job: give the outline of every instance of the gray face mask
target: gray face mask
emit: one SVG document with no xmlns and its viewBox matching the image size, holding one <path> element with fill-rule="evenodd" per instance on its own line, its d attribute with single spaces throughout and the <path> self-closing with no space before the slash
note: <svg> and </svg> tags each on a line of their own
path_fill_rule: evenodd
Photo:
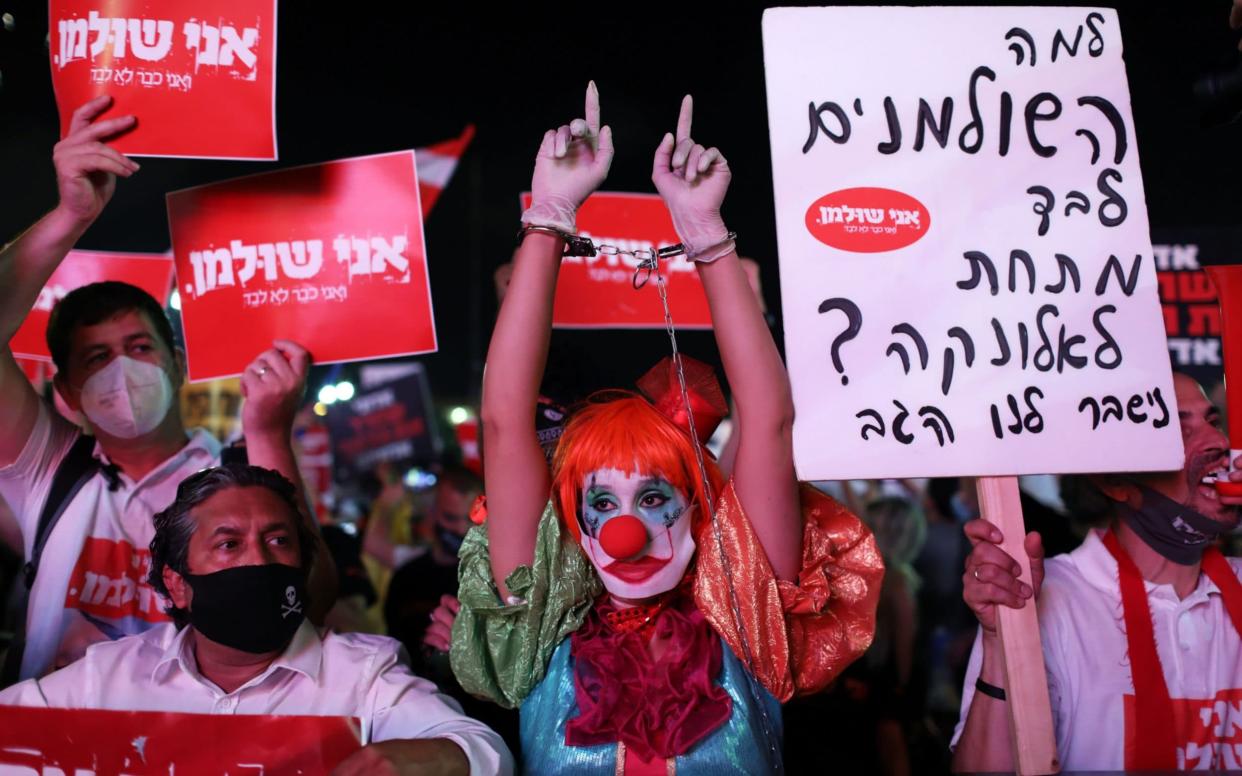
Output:
<svg viewBox="0 0 1242 776">
<path fill-rule="evenodd" d="M 1123 503 L 1118 503 L 1118 510 L 1122 519 L 1150 547 L 1166 559 L 1181 565 L 1192 565 L 1200 561 L 1203 554 L 1215 539 L 1226 531 L 1229 527 L 1204 515 L 1145 486 L 1136 484 L 1142 494 L 1142 507 L 1136 510 Z"/>
</svg>

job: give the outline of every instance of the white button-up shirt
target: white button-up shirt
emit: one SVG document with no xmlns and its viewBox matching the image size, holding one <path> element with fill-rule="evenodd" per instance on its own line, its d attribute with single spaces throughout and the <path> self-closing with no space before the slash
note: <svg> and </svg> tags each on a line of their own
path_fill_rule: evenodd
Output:
<svg viewBox="0 0 1242 776">
<path fill-rule="evenodd" d="M 179 632 L 171 623 L 158 625 L 145 633 L 90 646 L 84 658 L 40 679 L 28 679 L 0 693 L 0 705 L 223 714 L 342 716 L 361 718 L 364 744 L 393 739 L 442 738 L 454 741 L 468 757 L 472 774 L 511 774 L 514 759 L 500 737 L 486 725 L 463 715 L 456 701 L 438 692 L 434 684 L 413 674 L 403 660 L 401 643 L 386 637 L 362 634 L 322 634 L 304 621 L 284 653 L 262 673 L 228 694 L 199 674 L 188 627 Z"/>
<path fill-rule="evenodd" d="M 1077 550 L 1048 559 L 1038 606 L 1039 622 L 1061 766 L 1069 771 L 1120 771 L 1126 767 L 1126 752 L 1133 749 L 1135 732 L 1127 722 L 1133 710 L 1134 683 L 1131 674 L 1117 564 L 1096 532 L 1092 532 Z M 1179 770 L 1242 769 L 1242 641 L 1224 606 L 1219 587 L 1202 573 L 1194 590 L 1182 600 L 1170 585 L 1144 581 L 1158 655 L 1173 706 Z M 981 667 L 982 648 L 977 637 L 966 676 L 961 714 L 953 745 L 964 727 Z M 1242 558 L 1229 558 L 1232 570 L 1242 578 Z"/>
</svg>

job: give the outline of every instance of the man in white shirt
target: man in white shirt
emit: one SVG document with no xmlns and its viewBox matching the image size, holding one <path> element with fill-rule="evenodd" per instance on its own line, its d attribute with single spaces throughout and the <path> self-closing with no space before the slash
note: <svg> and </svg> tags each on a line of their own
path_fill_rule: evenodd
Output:
<svg viewBox="0 0 1242 776">
<path fill-rule="evenodd" d="M 1184 470 L 1153 474 L 1097 477 L 1094 482 L 1114 503 L 1115 519 L 1105 531 L 1091 534 L 1077 550 L 1049 559 L 1045 567 L 1039 534 L 1026 537 L 1035 590 L 1016 579 L 1016 562 L 1000 549 L 1001 534 L 990 522 L 975 520 L 965 526 L 974 548 L 966 563 L 964 598 L 982 625 L 968 669 L 955 745 L 955 772 L 1008 771 L 1014 767 L 1004 687 L 1005 666 L 995 628 L 997 604 L 1020 608 L 1036 594 L 1060 765 L 1067 771 L 1242 769 L 1242 558 L 1225 559 L 1212 546 L 1215 537 L 1238 526 L 1240 499 L 1220 496 L 1210 482 L 1228 467 L 1229 443 L 1220 429 L 1220 413 L 1191 378 L 1176 374 L 1174 382 L 1186 457 Z M 1242 481 L 1242 471 L 1225 475 L 1233 482 Z"/>
<path fill-rule="evenodd" d="M 512 757 L 499 737 L 486 726 L 461 714 L 458 704 L 409 671 L 399 642 L 375 635 L 321 633 L 305 620 L 305 579 L 314 555 L 313 537 L 299 514 L 294 486 L 274 471 L 232 463 L 192 475 L 181 483 L 175 503 L 155 517 L 150 582 L 169 601 L 172 620 L 138 635 L 93 645 L 83 659 L 40 679 L 30 679 L 0 693 L 0 704 L 76 708 L 228 714 L 287 714 L 361 717 L 365 747 L 340 765 L 340 773 L 365 773 L 386 764 L 395 772 L 499 774 L 512 772 Z"/>
<path fill-rule="evenodd" d="M 183 426 L 176 398 L 185 375 L 185 356 L 176 346 L 162 304 L 139 289 L 120 283 L 99 283 L 76 289 L 58 303 L 49 322 L 48 342 L 57 370 L 55 387 L 70 409 L 83 414 L 94 435 L 76 448 L 82 433 L 41 400 L 16 364 L 8 343 L 61 260 L 98 216 L 114 192 L 117 176 L 130 177 L 139 167 L 103 142 L 134 127 L 134 116 L 98 119 L 111 103 L 106 96 L 82 105 L 53 154 L 60 196 L 57 207 L 0 252 L 0 496 L 9 503 L 21 530 L 30 594 L 19 676 L 27 679 L 79 658 L 90 643 L 140 632 L 166 619 L 146 581 L 152 515 L 171 503 L 177 484 L 186 476 L 219 460 L 219 444 L 203 430 L 189 436 Z M 249 460 L 299 482 L 289 436 L 310 363 L 310 354 L 292 342 L 279 340 L 248 367 L 242 377 L 242 420 Z M 65 504 L 41 551 L 36 538 L 56 473 L 79 451 L 89 477 Z M 327 552 L 311 577 L 317 605 L 325 612 L 333 600 L 334 573 Z"/>
</svg>

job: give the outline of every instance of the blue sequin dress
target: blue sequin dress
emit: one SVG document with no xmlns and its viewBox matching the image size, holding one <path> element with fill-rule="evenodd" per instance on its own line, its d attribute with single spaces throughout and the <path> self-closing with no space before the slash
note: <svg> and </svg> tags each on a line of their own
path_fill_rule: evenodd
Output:
<svg viewBox="0 0 1242 776">
<path fill-rule="evenodd" d="M 722 645 L 723 661 L 718 683 L 732 698 L 733 711 L 728 721 L 683 755 L 675 758 L 675 771 L 678 776 L 721 776 L 725 774 L 765 774 L 780 770 L 781 712 L 778 701 L 758 683 L 749 680 L 744 669 L 727 645 Z M 570 640 L 566 638 L 553 653 L 544 678 L 521 704 L 520 733 L 525 771 L 542 776 L 617 773 L 618 747 L 616 743 L 588 747 L 568 746 L 565 742 L 566 722 L 578 715 L 574 686 L 574 671 Z M 765 736 L 760 703 L 766 711 L 773 739 L 770 748 Z"/>
</svg>

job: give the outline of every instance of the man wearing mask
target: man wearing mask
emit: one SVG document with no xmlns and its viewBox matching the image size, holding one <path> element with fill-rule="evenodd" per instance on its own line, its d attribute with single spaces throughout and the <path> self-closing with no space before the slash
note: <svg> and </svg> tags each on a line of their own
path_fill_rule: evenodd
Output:
<svg viewBox="0 0 1242 776">
<path fill-rule="evenodd" d="M 167 619 L 146 580 L 153 515 L 172 502 L 176 485 L 185 477 L 220 460 L 219 444 L 204 431 L 186 434 L 175 399 L 184 379 L 185 361 L 160 303 L 139 289 L 120 283 L 98 283 L 72 291 L 52 310 L 47 341 L 57 369 L 55 388 L 70 409 L 83 415 L 93 436 L 84 436 L 37 396 L 17 365 L 7 344 L 59 263 L 98 216 L 115 191 L 117 177 L 130 177 L 139 167 L 103 142 L 134 127 L 133 115 L 98 120 L 111 103 L 105 96 L 82 105 L 53 154 L 60 198 L 57 207 L 0 252 L 0 372 L 0 493 L 18 518 L 27 563 L 24 578 L 30 592 L 23 649 L 10 648 L 5 673 L 9 679 L 35 677 L 80 657 L 91 643 L 140 632 Z M 293 342 L 281 340 L 251 363 L 240 380 L 245 398 L 242 415 L 249 460 L 299 481 L 290 442 L 291 421 L 301 398 L 311 357 Z M 333 571 L 327 560 L 317 566 L 311 584 L 323 608 L 332 604 Z"/>
<path fill-rule="evenodd" d="M 981 625 L 967 674 L 953 770 L 963 772 L 1012 770 L 1013 760 L 1004 687 L 1005 668 L 996 629 L 997 605 L 1020 608 L 1036 595 L 1060 766 L 1069 771 L 1242 769 L 1242 559 L 1225 559 L 1214 546 L 1217 537 L 1238 527 L 1240 499 L 1219 496 L 1211 483 L 1218 475 L 1242 482 L 1242 472 L 1228 472 L 1229 442 L 1220 429 L 1220 413 L 1191 377 L 1173 375 L 1185 452 L 1185 468 L 1174 472 L 1093 477 L 1094 483 L 1113 503 L 1113 518 L 1106 530 L 1091 533 L 1078 549 L 1044 563 L 1042 541 L 1036 532 L 1025 537 L 1035 589 L 1017 580 L 1015 561 L 1000 549 L 1001 533 L 992 523 L 975 519 L 965 529 L 974 547 L 965 567 L 963 596 Z"/>
<path fill-rule="evenodd" d="M 92 646 L 84 658 L 41 679 L 27 680 L 0 694 L 0 705 L 226 714 L 309 715 L 360 717 L 369 738 L 364 748 L 339 765 L 337 773 L 397 772 L 502 774 L 512 772 L 512 756 L 493 730 L 461 714 L 458 705 L 408 670 L 398 643 L 385 637 L 321 632 L 305 620 L 307 576 L 317 543 L 299 512 L 295 487 L 274 471 L 240 464 L 229 464 L 194 474 L 180 484 L 174 504 L 155 516 L 149 582 L 172 605 L 167 609 L 174 622 L 161 624 L 142 634 Z"/>
<path fill-rule="evenodd" d="M 426 518 L 433 538 L 428 549 L 395 545 L 387 554 L 376 539 L 384 534 L 368 530 L 365 550 L 381 560 L 390 559 L 395 572 L 389 584 L 383 612 L 389 635 L 400 640 L 409 649 L 417 667 L 422 667 L 423 636 L 431 622 L 431 614 L 441 602 L 443 596 L 455 596 L 457 591 L 458 551 L 471 524 L 469 517 L 471 506 L 482 490 L 482 483 L 476 474 L 461 466 L 448 466 L 440 473 Z"/>
</svg>

